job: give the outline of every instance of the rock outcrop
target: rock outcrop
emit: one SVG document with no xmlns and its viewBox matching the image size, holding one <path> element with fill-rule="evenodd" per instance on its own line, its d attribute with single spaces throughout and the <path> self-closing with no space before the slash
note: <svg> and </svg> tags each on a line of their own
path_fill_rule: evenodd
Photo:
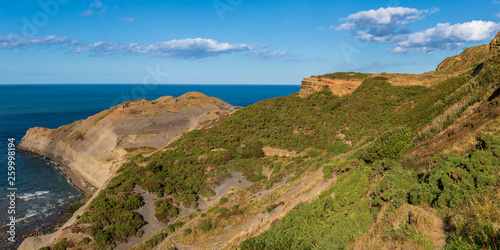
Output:
<svg viewBox="0 0 500 250">
<path fill-rule="evenodd" d="M 343 96 L 352 93 L 355 89 L 361 85 L 362 81 L 361 79 L 356 79 L 348 80 L 340 79 L 320 78 L 312 76 L 314 77 L 305 78 L 302 82 L 301 89 L 299 92 L 299 97 L 306 97 L 312 93 L 323 90 L 325 88 L 329 89 L 334 95 Z"/>
<path fill-rule="evenodd" d="M 169 96 L 162 97 L 154 101 L 149 101 L 144 99 L 126 102 L 87 118 L 56 129 L 50 129 L 38 127 L 29 129 L 17 148 L 38 154 L 54 160 L 77 187 L 89 193 L 102 185 L 118 168 L 129 153 L 139 148 L 161 148 L 177 138 L 187 130 L 192 130 L 219 118 L 220 116 L 231 112 L 232 106 L 219 99 L 207 96 L 201 93 L 191 92 L 176 98 Z"/>
</svg>

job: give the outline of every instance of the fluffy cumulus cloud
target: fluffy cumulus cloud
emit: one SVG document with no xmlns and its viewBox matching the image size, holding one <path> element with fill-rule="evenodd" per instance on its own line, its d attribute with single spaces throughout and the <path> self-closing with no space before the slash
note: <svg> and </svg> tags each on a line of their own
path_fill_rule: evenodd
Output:
<svg viewBox="0 0 500 250">
<path fill-rule="evenodd" d="M 268 50 L 262 50 L 255 46 L 244 44 L 232 44 L 211 39 L 195 38 L 181 39 L 141 45 L 136 43 L 122 44 L 106 41 L 100 41 L 89 44 L 76 40 L 70 39 L 66 37 L 48 36 L 34 37 L 27 37 L 16 35 L 0 35 L 0 49 L 21 49 L 31 47 L 43 47 L 48 48 L 55 47 L 67 49 L 71 53 L 86 53 L 92 56 L 134 55 L 143 55 L 152 57 L 186 59 L 197 59 L 209 57 L 214 57 L 220 55 L 247 51 L 249 55 L 251 55 L 268 59 L 285 57 L 295 55 L 284 51 L 269 52 Z"/>
<path fill-rule="evenodd" d="M 349 15 L 348 17 L 339 20 L 343 23 L 334 30 L 338 31 L 345 30 L 350 30 L 353 35 L 358 39 L 364 41 L 390 42 L 395 35 L 402 34 L 406 34 L 410 32 L 410 30 L 401 26 L 408 23 L 415 22 L 423 18 L 425 14 L 429 13 L 429 10 L 418 10 L 413 8 L 395 7 L 389 7 L 387 8 L 380 8 L 376 10 L 363 11 Z"/>
<path fill-rule="evenodd" d="M 500 29 L 500 24 L 490 21 L 474 21 L 452 25 L 448 23 L 437 24 L 437 26 L 423 31 L 413 33 L 403 37 L 396 43 L 396 47 L 391 51 L 396 52 L 407 52 L 411 50 L 419 50 L 425 53 L 432 53 L 441 49 L 454 50 L 464 47 L 466 42 L 476 42 L 488 40 L 496 32 Z"/>
<path fill-rule="evenodd" d="M 230 53 L 250 50 L 251 46 L 244 44 L 237 44 L 221 43 L 212 39 L 194 38 L 196 39 L 186 39 L 174 40 L 146 45 L 142 45 L 134 43 L 128 44 L 118 44 L 113 42 L 101 41 L 91 44 L 79 44 L 72 52 L 79 53 L 87 52 L 95 56 L 118 55 L 148 55 L 152 57 L 190 59 L 196 59 L 221 55 Z"/>
<path fill-rule="evenodd" d="M 338 31 L 349 30 L 356 39 L 367 42 L 376 42 L 390 44 L 395 44 L 394 48 L 388 51 L 398 53 L 403 53 L 417 51 L 424 53 L 432 53 L 442 49 L 452 50 L 464 47 L 466 42 L 475 42 L 487 40 L 496 32 L 500 29 L 500 24 L 489 21 L 474 21 L 456 24 L 443 23 L 423 31 L 414 32 L 404 25 L 420 20 L 429 14 L 440 12 L 436 7 L 429 10 L 421 10 L 410 8 L 397 7 L 395 8 L 390 7 L 388 8 L 380 8 L 376 10 L 363 11 L 349 15 L 348 17 L 339 20 L 343 23 L 334 30 Z"/>
</svg>

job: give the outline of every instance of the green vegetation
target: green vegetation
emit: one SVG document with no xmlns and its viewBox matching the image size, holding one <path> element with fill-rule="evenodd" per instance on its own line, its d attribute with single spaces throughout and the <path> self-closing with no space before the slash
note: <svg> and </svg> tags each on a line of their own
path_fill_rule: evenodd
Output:
<svg viewBox="0 0 500 250">
<path fill-rule="evenodd" d="M 107 188 L 101 191 L 97 197 L 91 202 L 87 211 L 83 213 L 79 220 L 80 223 L 89 223 L 93 224 L 88 229 L 97 244 L 101 246 L 105 246 L 113 241 L 126 241 L 128 237 L 135 235 L 144 223 L 139 214 L 133 211 L 142 206 L 143 202 L 138 194 L 132 194 L 133 188 L 139 177 L 143 176 L 144 169 L 132 162 L 123 165 L 119 171 L 127 174 L 127 176 L 119 175 L 111 180 Z"/>
<path fill-rule="evenodd" d="M 427 174 L 422 179 L 413 189 L 410 194 L 410 202 L 414 204 L 426 203 L 436 207 L 446 207 L 457 208 L 465 202 L 472 201 L 478 194 L 486 194 L 492 192 L 500 181 L 500 175 L 498 175 L 500 168 L 500 144 L 497 138 L 492 137 L 488 135 L 482 135 L 477 138 L 479 142 L 477 147 L 481 150 L 476 150 L 467 157 L 462 157 L 455 155 L 444 155 L 435 159 L 434 160 L 435 167 Z"/>
<path fill-rule="evenodd" d="M 72 214 L 76 212 L 79 208 L 83 206 L 90 197 L 87 197 L 79 201 L 75 202 L 68 207 L 65 212 L 68 213 Z"/>
<path fill-rule="evenodd" d="M 484 195 L 489 195 L 500 199 L 497 190 L 500 186 L 500 137 L 493 137 L 489 135 L 479 135 L 477 149 L 468 156 L 444 155 L 435 159 L 433 163 L 433 169 L 427 174 L 421 177 L 415 172 L 395 161 L 386 159 L 377 161 L 369 165 L 354 161 L 324 166 L 331 172 L 343 173 L 338 178 L 336 185 L 321 194 L 315 202 L 304 204 L 289 213 L 273 227 L 259 236 L 245 241 L 240 245 L 240 249 L 281 249 L 348 248 L 353 241 L 369 228 L 377 217 L 383 204 L 387 204 L 387 213 L 392 213 L 404 203 L 409 202 L 417 205 L 425 203 L 438 208 L 447 207 L 455 209 L 448 212 L 448 216 L 458 218 L 455 222 L 449 225 L 450 231 L 451 248 L 466 245 L 473 249 L 481 248 L 483 245 L 492 247 L 500 243 L 497 236 L 500 232 L 493 223 L 500 221 L 500 206 L 498 202 L 490 202 L 489 211 L 479 220 L 474 220 L 481 212 L 474 212 L 469 209 L 456 210 Z M 393 241 L 420 241 L 422 245 L 433 246 L 425 238 L 412 238 L 420 235 L 405 223 L 402 228 L 389 230 L 388 234 Z M 373 189 L 368 189 L 371 183 L 383 176 L 382 180 L 376 182 Z M 271 205 L 268 212 L 273 210 Z"/>
<path fill-rule="evenodd" d="M 212 225 L 208 222 L 203 222 L 198 225 L 198 230 L 205 232 L 210 230 L 212 227 Z"/>
<path fill-rule="evenodd" d="M 168 231 L 171 232 L 175 232 L 176 230 L 184 225 L 184 222 L 179 221 L 168 225 L 167 228 Z"/>
<path fill-rule="evenodd" d="M 224 204 L 228 202 L 228 198 L 224 197 L 223 197 L 219 200 L 219 204 Z"/>
<path fill-rule="evenodd" d="M 178 208 L 174 206 L 172 200 L 168 198 L 166 199 L 159 200 L 154 203 L 155 215 L 158 220 L 164 222 L 164 223 L 168 223 L 170 219 L 178 214 L 179 214 L 179 212 Z"/>
<path fill-rule="evenodd" d="M 384 159 L 395 159 L 402 156 L 407 150 L 410 142 L 413 137 L 409 130 L 403 127 L 398 127 L 388 131 L 383 134 L 374 142 L 362 151 L 360 158 L 368 162 L 373 162 L 377 160 Z"/>
<path fill-rule="evenodd" d="M 186 236 L 191 234 L 192 233 L 192 229 L 188 228 L 186 228 L 185 230 L 184 228 L 183 235 L 184 236 Z"/>
<path fill-rule="evenodd" d="M 61 241 L 59 242 L 54 246 L 53 250 L 66 250 L 68 246 L 68 243 L 65 241 Z"/>
<path fill-rule="evenodd" d="M 151 249 L 152 249 L 164 240 L 167 236 L 167 234 L 165 233 L 158 233 L 153 236 L 146 241 L 145 240 L 145 245 Z"/>
<path fill-rule="evenodd" d="M 369 175 L 373 170 L 359 162 L 349 163 L 354 167 L 346 173 L 339 177 L 336 185 L 321 194 L 317 200 L 311 203 L 307 203 L 290 212 L 272 228 L 255 238 L 244 241 L 240 246 L 241 249 L 305 249 L 320 248 L 333 249 L 346 248 L 350 242 L 365 231 L 375 221 L 371 215 L 369 206 L 370 202 L 370 198 L 363 198 L 368 191 L 369 187 Z M 334 193 L 335 199 L 331 198 Z"/>
<path fill-rule="evenodd" d="M 89 237 L 86 237 L 82 238 L 80 242 L 82 245 L 86 245 L 91 242 L 91 239 Z"/>
<path fill-rule="evenodd" d="M 133 211 L 143 205 L 141 198 L 132 190 L 138 186 L 162 198 L 154 203 L 157 219 L 166 222 L 179 213 L 178 206 L 196 207 L 200 196 L 212 197 L 216 194 L 212 188 L 229 176 L 231 171 L 242 171 L 247 180 L 254 182 L 253 190 L 269 189 L 286 175 L 293 175 L 292 180 L 311 168 L 324 168 L 325 178 L 337 177 L 336 184 L 321 194 L 317 200 L 300 205 L 260 236 L 242 243 L 242 249 L 335 248 L 349 248 L 354 241 L 372 226 L 383 207 L 387 206 L 385 213 L 391 214 L 407 202 L 416 205 L 425 204 L 438 209 L 460 208 L 464 204 L 472 203 L 477 195 L 491 193 L 498 184 L 498 138 L 481 134 L 477 149 L 468 156 L 445 155 L 435 158 L 421 170 L 404 155 L 418 143 L 429 139 L 455 122 L 469 106 L 484 99 L 498 79 L 498 68 L 486 67 L 474 78 L 468 71 L 440 81 L 429 88 L 418 86 L 392 86 L 383 77 L 375 79 L 360 73 L 337 73 L 321 76 L 334 79 L 363 79 L 362 83 L 352 94 L 340 97 L 327 90 L 319 91 L 301 99 L 297 94 L 265 100 L 239 110 L 208 129 L 190 131 L 162 152 L 148 158 L 138 154 L 122 166 L 106 188 L 102 190 L 78 221 L 92 225 L 86 228 L 100 247 L 111 246 L 116 241 L 125 241 L 128 237 L 136 235 L 145 222 Z M 492 228 L 488 223 L 474 224 L 480 231 L 467 232 L 474 216 L 464 211 L 462 223 L 457 223 L 450 232 L 456 244 L 467 242 L 472 248 L 495 241 L 487 231 Z M 216 208 L 200 215 L 203 221 L 196 228 L 204 232 L 220 227 L 210 216 L 225 218 L 237 212 L 245 213 L 245 207 L 225 205 Z M 302 153 L 300 157 L 281 160 L 277 157 L 265 157 L 263 146 L 274 147 Z M 393 231 L 394 238 L 404 239 L 411 230 Z M 168 231 L 174 232 L 181 226 L 182 221 L 168 225 Z M 273 203 L 263 206 L 270 214 L 279 204 Z M 228 197 L 221 197 L 219 205 L 228 204 Z M 273 169 L 269 180 L 263 169 Z M 435 127 L 432 123 L 443 117 Z M 255 198 L 249 201 L 254 204 L 259 201 Z"/>
<path fill-rule="evenodd" d="M 339 79 L 349 80 L 356 79 L 363 79 L 368 77 L 368 75 L 366 74 L 361 73 L 357 72 L 336 72 L 336 73 L 321 75 L 322 76 L 318 76 L 318 78 L 322 78 Z"/>
</svg>

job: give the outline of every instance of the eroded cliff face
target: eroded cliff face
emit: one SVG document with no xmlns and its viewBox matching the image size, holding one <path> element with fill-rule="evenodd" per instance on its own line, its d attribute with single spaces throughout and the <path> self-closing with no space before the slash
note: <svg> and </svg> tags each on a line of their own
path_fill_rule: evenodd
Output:
<svg viewBox="0 0 500 250">
<path fill-rule="evenodd" d="M 357 79 L 350 80 L 338 79 L 320 78 L 312 76 L 314 77 L 304 78 L 301 85 L 301 89 L 299 92 L 299 97 L 306 97 L 312 93 L 323 90 L 325 88 L 329 89 L 334 95 L 343 96 L 352 93 L 355 89 L 361 85 L 362 81 L 363 80 Z"/>
<path fill-rule="evenodd" d="M 184 133 L 210 123 L 233 110 L 231 105 L 220 100 L 200 93 L 191 92 L 176 98 L 170 96 L 162 97 L 154 101 L 142 100 L 126 102 L 87 118 L 56 129 L 51 129 L 36 127 L 28 130 L 18 147 L 23 150 L 30 151 L 54 160 L 77 187 L 90 193 L 103 184 L 116 170 L 133 150 L 139 148 L 161 148 L 177 138 Z"/>
</svg>

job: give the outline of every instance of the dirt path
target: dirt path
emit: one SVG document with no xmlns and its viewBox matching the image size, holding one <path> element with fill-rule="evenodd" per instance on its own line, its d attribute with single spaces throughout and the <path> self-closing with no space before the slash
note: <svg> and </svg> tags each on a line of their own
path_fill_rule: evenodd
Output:
<svg viewBox="0 0 500 250">
<path fill-rule="evenodd" d="M 146 222 L 147 224 L 140 229 L 144 231 L 144 233 L 141 238 L 135 237 L 129 238 L 128 243 L 119 243 L 116 248 L 118 250 L 124 250 L 132 248 L 135 245 L 143 242 L 153 235 L 156 231 L 161 229 L 167 226 L 167 225 L 157 220 L 155 216 L 154 208 L 153 203 L 157 197 L 155 194 L 147 192 L 137 185 L 134 189 L 134 193 L 140 194 L 142 197 L 145 204 L 142 207 L 135 211 L 139 213 Z"/>
</svg>

